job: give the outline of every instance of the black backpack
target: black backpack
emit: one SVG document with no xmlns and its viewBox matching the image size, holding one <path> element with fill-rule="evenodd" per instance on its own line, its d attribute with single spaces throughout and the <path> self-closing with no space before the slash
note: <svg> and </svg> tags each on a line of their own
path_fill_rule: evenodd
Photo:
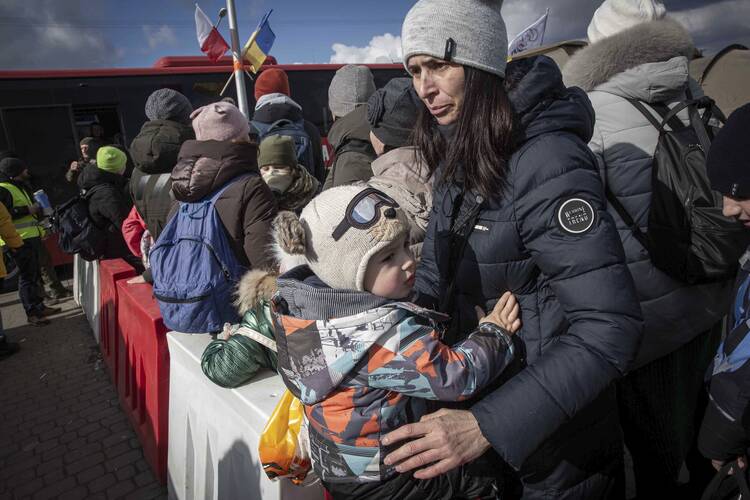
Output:
<svg viewBox="0 0 750 500">
<path fill-rule="evenodd" d="M 106 246 L 106 231 L 94 224 L 89 213 L 88 201 L 92 194 L 100 186 L 95 186 L 82 195 L 78 195 L 55 208 L 51 221 L 54 230 L 59 233 L 59 245 L 62 251 L 69 254 L 79 254 L 84 260 L 91 261 L 101 258 L 104 254 Z"/>
<path fill-rule="evenodd" d="M 607 185 L 605 196 L 631 230 L 634 236 L 648 252 L 653 265 L 676 279 L 690 284 L 719 281 L 733 277 L 736 273 L 739 257 L 748 245 L 747 232 L 740 222 L 722 215 L 722 196 L 711 189 L 706 170 L 706 156 L 715 130 L 709 123 L 713 116 L 723 123 L 724 117 L 708 96 L 694 99 L 688 91 L 686 100 L 671 109 L 665 105 L 652 105 L 662 120 L 658 120 L 644 104 L 636 100 L 629 100 L 660 133 L 653 160 L 651 205 L 648 220 L 648 232 L 644 234 Z M 685 108 L 689 110 L 690 125 L 685 125 L 676 115 Z"/>
</svg>

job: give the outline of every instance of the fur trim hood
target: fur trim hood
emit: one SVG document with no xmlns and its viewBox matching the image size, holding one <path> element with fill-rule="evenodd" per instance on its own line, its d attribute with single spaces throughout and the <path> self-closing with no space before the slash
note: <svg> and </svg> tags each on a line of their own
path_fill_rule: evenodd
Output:
<svg viewBox="0 0 750 500">
<path fill-rule="evenodd" d="M 588 92 L 615 76 L 628 70 L 649 63 L 665 62 L 680 56 L 690 59 L 696 53 L 691 36 L 683 26 L 671 19 L 665 19 L 640 24 L 590 45 L 576 53 L 562 69 L 564 82 L 568 86 L 577 86 Z"/>
<path fill-rule="evenodd" d="M 281 211 L 274 220 L 272 226 L 273 241 L 272 246 L 272 251 L 280 273 L 282 274 L 298 266 L 306 264 L 304 243 L 305 236 L 304 231 L 299 224 L 294 222 L 298 222 L 298 218 L 293 212 L 287 211 Z"/>
<path fill-rule="evenodd" d="M 277 274 L 263 270 L 256 269 L 248 272 L 243 276 L 238 285 L 237 290 L 237 297 L 234 303 L 238 311 L 242 314 L 249 310 L 254 308 L 263 300 L 270 301 L 272 297 L 277 291 Z"/>
</svg>

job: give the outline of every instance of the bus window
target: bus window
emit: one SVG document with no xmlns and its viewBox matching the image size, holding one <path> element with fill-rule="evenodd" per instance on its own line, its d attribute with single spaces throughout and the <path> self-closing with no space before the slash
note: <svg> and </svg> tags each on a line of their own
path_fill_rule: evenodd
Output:
<svg viewBox="0 0 750 500">
<path fill-rule="evenodd" d="M 81 139 L 88 136 L 93 137 L 99 140 L 104 144 L 111 144 L 117 142 L 124 145 L 123 131 L 121 130 L 120 119 L 117 106 L 111 105 L 103 105 L 101 106 L 88 106 L 84 107 L 74 106 L 73 110 L 78 137 Z"/>
</svg>

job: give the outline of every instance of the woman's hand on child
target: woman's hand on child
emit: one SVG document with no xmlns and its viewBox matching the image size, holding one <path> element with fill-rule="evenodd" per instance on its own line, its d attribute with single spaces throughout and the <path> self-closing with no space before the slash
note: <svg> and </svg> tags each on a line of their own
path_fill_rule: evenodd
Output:
<svg viewBox="0 0 750 500">
<path fill-rule="evenodd" d="M 514 295 L 510 292 L 506 292 L 500 298 L 494 307 L 490 314 L 480 319 L 479 322 L 489 322 L 497 325 L 506 330 L 511 334 L 515 334 L 521 327 L 520 312 L 520 307 Z M 478 312 L 482 310 L 478 308 Z"/>
</svg>

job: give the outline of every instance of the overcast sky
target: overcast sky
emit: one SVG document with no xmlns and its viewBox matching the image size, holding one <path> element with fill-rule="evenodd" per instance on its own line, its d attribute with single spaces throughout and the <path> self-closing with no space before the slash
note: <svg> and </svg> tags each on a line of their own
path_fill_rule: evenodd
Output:
<svg viewBox="0 0 750 500">
<path fill-rule="evenodd" d="M 0 69 L 82 68 L 89 67 L 149 67 L 160 57 L 167 55 L 200 55 L 194 24 L 194 2 L 190 0 L 109 0 L 88 1 L 60 0 L 0 0 Z M 413 3 L 409 0 L 236 0 L 236 5 L 241 43 L 249 36 L 264 13 L 272 6 L 271 26 L 278 36 L 272 52 L 281 63 L 372 62 L 398 61 L 400 54 L 400 27 L 405 14 Z M 741 43 L 750 47 L 750 0 L 664 0 L 667 10 L 690 30 L 698 47 L 711 52 L 731 43 Z M 503 10 L 510 38 L 536 19 L 549 7 L 550 12 L 545 43 L 585 37 L 587 24 L 600 1 L 580 0 L 505 0 Z M 215 21 L 219 8 L 226 4 L 220 0 L 204 0 L 199 2 L 203 10 Z M 228 24 L 225 20 L 219 29 L 229 41 Z"/>
</svg>

